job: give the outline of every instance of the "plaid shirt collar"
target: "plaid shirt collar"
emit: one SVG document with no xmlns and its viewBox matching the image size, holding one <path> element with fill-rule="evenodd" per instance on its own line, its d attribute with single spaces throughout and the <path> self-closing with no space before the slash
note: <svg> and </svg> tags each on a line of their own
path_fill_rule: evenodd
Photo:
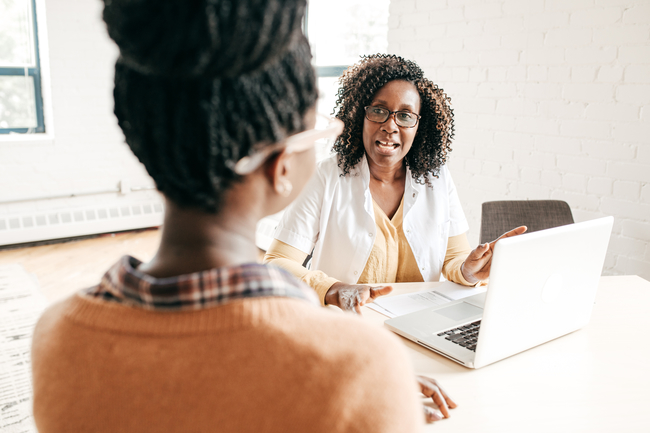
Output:
<svg viewBox="0 0 650 433">
<path fill-rule="evenodd" d="M 124 256 L 106 272 L 99 285 L 85 291 L 86 295 L 114 302 L 131 305 L 150 310 L 180 311 L 187 310 L 196 310 L 224 304 L 233 300 L 260 297 L 276 296 L 302 299 L 315 305 L 319 305 L 318 299 L 315 293 L 310 287 L 299 281 L 285 270 L 276 267 L 252 263 L 215 269 L 174 277 L 157 279 L 138 271 L 138 267 L 142 262 L 130 256 Z"/>
</svg>

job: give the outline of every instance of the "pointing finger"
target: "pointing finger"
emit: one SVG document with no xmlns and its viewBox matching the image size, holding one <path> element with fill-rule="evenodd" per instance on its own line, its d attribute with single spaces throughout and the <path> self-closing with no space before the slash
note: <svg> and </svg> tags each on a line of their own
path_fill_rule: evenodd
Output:
<svg viewBox="0 0 650 433">
<path fill-rule="evenodd" d="M 392 286 L 385 286 L 381 287 L 375 288 L 370 288 L 370 302 L 380 296 L 383 296 L 388 294 L 392 292 L 393 289 Z"/>
<path fill-rule="evenodd" d="M 525 226 L 520 226 L 516 228 L 505 233 L 495 240 L 490 243 L 492 245 L 502 238 L 505 238 L 515 236 L 522 234 L 527 231 L 527 227 Z"/>
</svg>

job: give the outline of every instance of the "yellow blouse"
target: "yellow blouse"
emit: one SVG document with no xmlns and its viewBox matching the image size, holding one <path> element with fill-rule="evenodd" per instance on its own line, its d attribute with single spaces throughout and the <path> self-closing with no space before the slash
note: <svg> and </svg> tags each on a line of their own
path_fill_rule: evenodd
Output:
<svg viewBox="0 0 650 433">
<path fill-rule="evenodd" d="M 373 247 L 365 267 L 357 283 L 362 284 L 369 284 L 403 282 L 422 282 L 423 280 L 413 253 L 402 230 L 403 214 L 403 201 L 391 220 L 373 199 L 373 204 L 377 231 Z M 264 263 L 268 263 L 284 268 L 301 280 L 315 289 L 323 305 L 326 293 L 333 284 L 339 281 L 317 270 L 309 270 L 302 266 L 308 254 L 276 239 L 272 243 L 264 258 Z M 473 286 L 464 279 L 460 268 L 464 261 L 471 251 L 466 235 L 462 234 L 449 238 L 442 271 L 445 278 L 456 283 L 468 286 Z"/>
<path fill-rule="evenodd" d="M 358 281 L 359 284 L 372 284 L 380 282 L 386 283 L 399 282 L 422 282 L 423 280 L 413 253 L 403 233 L 402 227 L 403 217 L 403 199 L 391 220 L 373 199 L 373 205 L 377 230 L 373 247 L 365 267 Z"/>
</svg>

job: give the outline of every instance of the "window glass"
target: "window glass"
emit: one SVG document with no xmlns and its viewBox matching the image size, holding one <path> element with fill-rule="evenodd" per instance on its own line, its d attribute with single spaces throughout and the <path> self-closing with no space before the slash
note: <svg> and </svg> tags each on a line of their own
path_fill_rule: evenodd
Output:
<svg viewBox="0 0 650 433">
<path fill-rule="evenodd" d="M 387 39 L 389 0 L 310 0 L 308 8 L 307 31 L 314 56 L 314 62 L 316 66 L 342 65 L 350 65 L 357 62 L 361 54 L 385 53 L 387 49 Z"/>
<path fill-rule="evenodd" d="M 34 78 L 30 76 L 4 76 L 0 75 L 0 128 L 37 128 L 37 122 L 34 91 Z"/>
<path fill-rule="evenodd" d="M 329 115 L 333 114 L 333 110 L 336 100 L 336 93 L 338 89 L 338 77 L 326 77 L 320 76 L 318 79 L 319 93 L 318 108 L 317 106 L 318 112 Z"/>
<path fill-rule="evenodd" d="M 34 0 L 0 0 L 0 134 L 45 132 L 42 104 L 40 73 L 40 64 L 37 50 L 38 44 L 36 35 L 35 14 L 35 5 Z"/>
<path fill-rule="evenodd" d="M 11 67 L 34 66 L 35 64 L 33 33 L 34 35 L 32 19 L 31 2 L 23 0 L 0 0 L 0 67 Z"/>
<path fill-rule="evenodd" d="M 318 112 L 332 115 L 337 97 L 338 85 L 338 78 L 345 68 L 357 62 L 361 55 L 387 53 L 387 43 L 389 0 L 309 0 L 306 27 L 306 33 L 311 45 L 314 61 L 318 75 L 319 95 Z M 329 155 L 332 143 L 317 145 L 317 156 L 319 160 Z"/>
</svg>

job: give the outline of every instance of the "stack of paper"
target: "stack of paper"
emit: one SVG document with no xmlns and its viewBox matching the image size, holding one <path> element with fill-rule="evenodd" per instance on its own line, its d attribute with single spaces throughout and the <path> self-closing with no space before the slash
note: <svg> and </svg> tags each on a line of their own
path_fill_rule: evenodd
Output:
<svg viewBox="0 0 650 433">
<path fill-rule="evenodd" d="M 33 330 L 36 322 L 43 311 L 47 302 L 40 292 L 36 281 L 19 265 L 0 266 L 0 432 L 7 433 L 36 433 L 32 415 L 32 389 L 30 359 L 30 353 Z"/>
<path fill-rule="evenodd" d="M 481 286 L 474 288 L 470 288 L 450 282 L 444 282 L 432 289 L 428 289 L 417 292 L 380 298 L 376 299 L 373 303 L 367 304 L 367 307 L 372 309 L 391 318 L 407 314 L 424 309 L 485 292 L 487 286 Z"/>
</svg>

